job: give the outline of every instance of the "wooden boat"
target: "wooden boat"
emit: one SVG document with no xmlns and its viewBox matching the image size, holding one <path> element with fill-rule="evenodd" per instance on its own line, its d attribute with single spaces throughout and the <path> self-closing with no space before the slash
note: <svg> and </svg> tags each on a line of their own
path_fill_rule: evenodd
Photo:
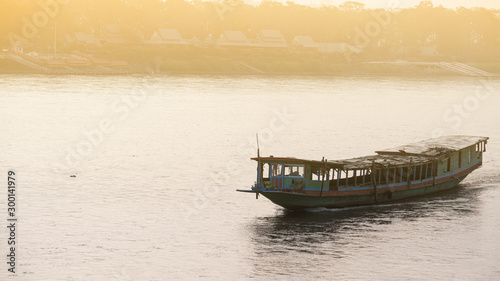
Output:
<svg viewBox="0 0 500 281">
<path fill-rule="evenodd" d="M 379 151 L 374 155 L 342 160 L 308 160 L 289 157 L 257 157 L 251 159 L 258 162 L 257 173 L 257 180 L 250 190 L 236 190 L 242 192 L 248 192 L 263 195 L 274 203 L 288 209 L 295 210 L 320 207 L 333 208 L 374 204 L 429 194 L 450 189 L 456 186 L 470 173 L 482 165 L 483 152 L 486 152 L 487 137 L 453 135 L 430 139 L 415 143 Z"/>
</svg>

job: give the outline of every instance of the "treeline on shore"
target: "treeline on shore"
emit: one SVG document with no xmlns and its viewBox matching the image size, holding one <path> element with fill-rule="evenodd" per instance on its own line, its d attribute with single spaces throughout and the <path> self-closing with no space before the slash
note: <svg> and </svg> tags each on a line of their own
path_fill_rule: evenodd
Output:
<svg viewBox="0 0 500 281">
<path fill-rule="evenodd" d="M 316 7 L 300 5 L 290 1 L 284 3 L 272 1 L 263 1 L 258 5 L 250 5 L 241 0 L 214 1 L 186 0 L 80 0 L 76 1 L 60 0 L 20 1 L 14 0 L 4 0 L 1 7 L 6 12 L 0 19 L 0 47 L 9 48 L 16 42 L 22 42 L 25 48 L 44 51 L 48 51 L 56 45 L 60 48 L 64 48 L 64 34 L 82 32 L 97 35 L 105 24 L 117 24 L 129 31 L 132 42 L 150 38 L 157 28 L 176 28 L 184 38 L 212 39 L 216 41 L 225 30 L 236 30 L 241 31 L 250 38 L 254 38 L 261 29 L 273 29 L 281 31 L 288 43 L 296 36 L 301 35 L 311 36 L 316 42 L 341 42 L 363 47 L 367 60 L 386 60 L 417 56 L 422 48 L 435 48 L 437 57 L 470 62 L 481 62 L 500 61 L 500 10 L 477 8 L 463 8 L 451 9 L 433 5 L 431 1 L 423 1 L 411 8 L 387 7 L 387 9 L 368 9 L 361 3 L 349 1 L 337 6 L 327 5 Z M 128 46 L 120 48 L 103 44 L 98 51 L 111 55 L 134 56 L 134 52 L 127 52 Z M 37 29 L 25 37 L 28 25 Z"/>
</svg>

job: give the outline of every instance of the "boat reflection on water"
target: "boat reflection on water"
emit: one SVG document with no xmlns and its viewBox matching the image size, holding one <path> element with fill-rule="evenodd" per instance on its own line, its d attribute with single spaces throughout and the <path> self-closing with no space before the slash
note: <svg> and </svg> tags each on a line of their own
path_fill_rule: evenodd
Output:
<svg viewBox="0 0 500 281">
<path fill-rule="evenodd" d="M 254 248 L 255 260 L 254 268 L 256 276 L 270 276 L 276 272 L 287 272 L 295 276 L 322 278 L 342 277 L 334 274 L 349 272 L 354 275 L 344 275 L 345 278 L 356 276 L 354 272 L 350 272 L 347 268 L 359 269 L 359 262 L 366 263 L 367 268 L 379 265 L 384 256 L 389 261 L 399 255 L 406 255 L 433 244 L 426 245 L 426 241 L 435 239 L 431 235 L 451 231 L 458 224 L 464 224 L 464 228 L 472 227 L 481 205 L 479 195 L 484 189 L 472 187 L 470 183 L 462 183 L 455 189 L 436 194 L 390 204 L 382 204 L 370 206 L 335 209 L 319 208 L 296 212 L 280 208 L 275 216 L 265 217 L 257 217 L 249 227 L 251 228 L 251 243 Z M 317 267 L 324 269 L 329 267 L 329 271 L 316 272 Z M 335 269 L 342 265 L 342 270 Z M 392 259 L 386 256 L 393 255 Z"/>
</svg>

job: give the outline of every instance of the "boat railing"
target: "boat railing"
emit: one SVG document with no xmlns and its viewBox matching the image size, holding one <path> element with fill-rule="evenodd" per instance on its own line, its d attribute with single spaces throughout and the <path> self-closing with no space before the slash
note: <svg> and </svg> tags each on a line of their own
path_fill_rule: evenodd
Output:
<svg viewBox="0 0 500 281">
<path fill-rule="evenodd" d="M 332 176 L 329 182 L 329 186 L 330 190 L 337 190 L 345 188 L 358 188 L 371 186 L 375 185 L 379 186 L 395 184 L 418 182 L 431 179 L 437 174 L 437 164 L 433 161 L 426 161 L 428 162 L 413 163 L 403 166 L 385 166 L 379 165 L 370 169 L 351 169 L 353 170 L 334 169 L 329 172 Z"/>
<path fill-rule="evenodd" d="M 263 183 L 256 182 L 255 181 L 254 185 L 252 185 L 251 189 L 255 191 L 262 191 L 267 189 L 264 181 Z"/>
<path fill-rule="evenodd" d="M 433 179 L 437 174 L 437 168 L 438 162 L 434 159 L 427 159 L 427 161 L 422 161 L 395 166 L 380 164 L 376 164 L 371 167 L 358 168 L 354 169 L 332 168 L 326 171 L 326 179 L 319 176 L 323 173 L 319 170 L 311 176 L 314 180 L 301 175 L 297 176 L 286 175 L 280 171 L 277 176 L 273 175 L 269 172 L 263 174 L 270 176 L 263 178 L 261 182 L 256 182 L 252 187 L 253 190 L 264 191 L 286 191 L 303 192 L 306 190 L 317 190 L 319 187 L 319 182 L 324 182 L 326 189 L 332 191 L 339 191 L 348 188 L 364 188 L 376 186 L 379 188 L 383 186 L 418 183 L 427 180 Z M 317 182 L 311 185 L 309 181 Z"/>
</svg>

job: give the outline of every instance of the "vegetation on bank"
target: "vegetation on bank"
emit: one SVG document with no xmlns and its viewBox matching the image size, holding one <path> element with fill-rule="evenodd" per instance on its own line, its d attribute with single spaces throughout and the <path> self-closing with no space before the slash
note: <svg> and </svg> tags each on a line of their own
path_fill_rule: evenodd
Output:
<svg viewBox="0 0 500 281">
<path fill-rule="evenodd" d="M 309 35 L 317 42 L 343 42 L 364 47 L 366 60 L 388 60 L 419 57 L 419 50 L 426 47 L 435 48 L 434 58 L 479 63 L 500 62 L 500 11 L 486 8 L 466 8 L 448 9 L 441 6 L 435 7 L 431 1 L 423 1 L 410 8 L 387 7 L 387 9 L 367 9 L 360 3 L 349 1 L 337 6 L 329 5 L 314 7 L 300 5 L 290 1 L 284 3 L 266 0 L 255 6 L 247 4 L 243 0 L 208 1 L 194 0 L 190 1 L 180 0 L 80 0 L 76 1 L 60 0 L 21 1 L 15 0 L 4 0 L 1 9 L 7 12 L 0 19 L 0 46 L 10 48 L 15 40 L 21 38 L 25 48 L 42 52 L 52 52 L 55 42 L 60 52 L 71 52 L 64 48 L 65 34 L 80 32 L 98 35 L 102 27 L 107 24 L 118 24 L 126 30 L 132 42 L 149 38 L 157 28 L 176 28 L 184 38 L 189 39 L 195 37 L 202 41 L 206 38 L 217 40 L 220 34 L 226 30 L 238 30 L 244 32 L 248 38 L 254 38 L 261 29 L 280 29 L 288 43 L 297 35 Z M 133 59 L 135 54 L 126 53 L 132 46 L 112 46 L 104 44 L 92 52 L 114 56 L 128 55 L 128 59 Z M 299 58 L 289 62 L 288 69 L 308 69 L 307 64 L 315 64 L 313 58 L 307 58 L 307 62 L 301 62 Z M 157 55 L 164 59 L 175 58 L 176 54 L 159 48 Z M 209 55 L 205 49 L 190 50 L 196 54 Z"/>
</svg>

